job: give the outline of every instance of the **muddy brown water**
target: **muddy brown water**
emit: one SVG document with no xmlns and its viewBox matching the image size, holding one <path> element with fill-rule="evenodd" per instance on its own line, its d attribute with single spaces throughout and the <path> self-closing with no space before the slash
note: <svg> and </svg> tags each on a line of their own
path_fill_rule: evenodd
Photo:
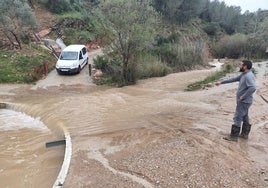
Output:
<svg viewBox="0 0 268 188">
<path fill-rule="evenodd" d="M 154 130 L 171 133 L 175 125 L 179 124 L 185 127 L 191 124 L 196 130 L 213 131 L 218 138 L 223 132 L 229 132 L 229 126 L 224 126 L 224 121 L 212 128 L 214 118 L 210 115 L 219 108 L 230 109 L 223 112 L 223 119 L 230 119 L 227 123 L 231 123 L 233 108 L 229 103 L 216 103 L 218 94 L 226 98 L 232 98 L 236 86 L 235 84 L 194 92 L 183 92 L 187 84 L 201 80 L 210 75 L 212 70 L 200 70 L 168 75 L 162 78 L 155 78 L 139 81 L 137 85 L 120 88 L 115 88 L 104 86 L 95 86 L 90 78 L 87 65 L 79 75 L 68 76 L 57 75 L 55 71 L 51 72 L 46 79 L 40 81 L 35 85 L 1 85 L 0 97 L 1 101 L 11 105 L 10 109 L 1 109 L 0 122 L 2 126 L 0 138 L 1 145 L 0 176 L 0 187 L 51 187 L 56 178 L 63 160 L 64 146 L 45 148 L 45 142 L 63 139 L 62 126 L 68 129 L 72 139 L 74 154 L 82 148 L 91 147 L 93 151 L 105 148 L 109 149 L 109 144 L 90 138 L 91 136 L 130 130 L 142 128 Z M 257 97 L 257 103 L 253 115 L 253 122 L 260 126 L 255 128 L 255 135 L 266 135 L 266 137 L 256 136 L 249 144 L 241 142 L 240 147 L 247 151 L 251 158 L 264 165 L 268 163 L 267 154 L 267 128 L 268 124 L 267 107 L 262 105 L 262 99 Z M 136 177 L 132 180 L 142 184 L 142 181 Z M 95 160 L 103 161 L 102 157 L 96 157 Z M 201 119 L 205 114 L 209 116 L 205 119 Z M 95 52 L 91 57 L 95 56 L 100 52 Z M 121 148 L 115 148 L 113 152 Z M 140 135 L 144 137 L 149 135 Z"/>
<path fill-rule="evenodd" d="M 48 129 L 40 120 L 31 117 L 23 113 L 14 111 L 9 109 L 0 109 L 0 142 L 1 140 L 0 149 L 0 183 L 1 187 L 41 187 L 52 186 L 52 181 L 58 173 L 61 166 L 64 151 L 64 147 L 61 146 L 56 148 L 46 148 L 45 143 L 58 137 L 54 135 L 53 130 Z"/>
</svg>

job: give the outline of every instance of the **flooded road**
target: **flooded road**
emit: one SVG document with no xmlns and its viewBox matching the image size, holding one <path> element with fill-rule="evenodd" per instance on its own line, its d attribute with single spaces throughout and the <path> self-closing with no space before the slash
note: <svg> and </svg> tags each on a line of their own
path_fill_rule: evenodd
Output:
<svg viewBox="0 0 268 188">
<path fill-rule="evenodd" d="M 129 86 L 122 88 L 113 88 L 105 86 L 94 86 L 88 74 L 88 67 L 85 67 L 79 75 L 67 76 L 58 75 L 52 71 L 45 80 L 40 81 L 35 85 L 1 86 L 0 99 L 15 106 L 15 111 L 20 111 L 42 122 L 48 128 L 44 130 L 32 130 L 31 137 L 23 128 L 19 133 L 29 150 L 33 151 L 37 147 L 43 160 L 47 158 L 57 158 L 59 154 L 45 153 L 42 147 L 47 137 L 41 135 L 50 133 L 55 140 L 63 138 L 61 127 L 66 128 L 71 136 L 73 153 L 70 167 L 64 187 L 184 187 L 264 187 L 268 184 L 265 179 L 268 174 L 268 160 L 267 156 L 268 148 L 268 114 L 267 104 L 261 96 L 267 99 L 267 78 L 263 75 L 257 77 L 259 89 L 255 96 L 255 100 L 251 113 L 253 126 L 249 141 L 240 140 L 236 143 L 223 142 L 221 137 L 229 133 L 235 106 L 235 92 L 237 87 L 236 83 L 194 92 L 183 92 L 187 85 L 194 82 L 199 81 L 212 74 L 211 70 L 199 70 L 169 75 L 161 78 L 153 78 L 139 81 L 136 86 Z M 2 135 L 1 140 L 9 140 L 6 147 L 17 148 L 13 138 Z M 29 160 L 36 156 L 34 153 L 26 154 L 22 157 Z M 55 181 L 57 169 L 51 177 L 47 177 L 51 182 Z M 28 182 L 19 187 L 36 187 Z M 30 145 L 35 142 L 31 138 L 37 139 L 40 145 Z M 8 185 L 9 180 L 4 180 L 4 187 Z M 59 161 L 55 160 L 53 164 L 58 167 Z M 2 170 L 0 178 L 6 172 Z M 16 153 L 17 149 L 13 149 L 12 153 Z M 12 176 L 17 176 L 14 170 Z M 58 152 L 62 149 L 54 148 Z"/>
<path fill-rule="evenodd" d="M 0 183 L 1 187 L 52 187 L 54 182 L 53 180 L 58 173 L 61 166 L 64 152 L 64 147 L 50 148 L 45 148 L 45 143 L 56 137 L 53 134 L 42 122 L 23 113 L 7 109 L 0 109 L 0 142 L 1 140 L 0 149 Z"/>
</svg>

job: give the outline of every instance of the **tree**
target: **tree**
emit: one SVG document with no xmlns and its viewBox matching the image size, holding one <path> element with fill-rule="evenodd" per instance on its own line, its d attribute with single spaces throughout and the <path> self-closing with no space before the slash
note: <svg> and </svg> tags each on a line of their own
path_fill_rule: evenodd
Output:
<svg viewBox="0 0 268 188">
<path fill-rule="evenodd" d="M 208 2 L 207 0 L 153 0 L 153 5 L 155 9 L 163 15 L 164 19 L 171 23 L 176 24 L 184 24 L 186 23 L 193 18 L 199 17 L 205 10 L 206 6 L 207 6 Z"/>
<path fill-rule="evenodd" d="M 33 10 L 34 8 L 34 4 L 33 0 L 27 0 L 29 5 Z"/>
<path fill-rule="evenodd" d="M 163 18 L 169 22 L 174 23 L 176 21 L 175 17 L 177 13 L 179 7 L 182 5 L 183 1 L 184 0 L 153 0 L 153 5 L 156 10 L 156 11 L 160 12 L 163 16 Z"/>
<path fill-rule="evenodd" d="M 1 0 L 0 3 L 0 32 L 2 32 L 8 39 L 10 43 L 13 47 L 18 46 L 20 50 L 22 48 L 21 45 L 22 40 L 30 38 L 29 37 L 29 33 L 32 31 L 36 30 L 38 27 L 33 13 L 31 9 L 26 0 Z"/>
<path fill-rule="evenodd" d="M 259 40 L 259 44 L 260 43 L 263 50 L 264 50 L 265 52 L 268 47 L 268 18 L 267 18 L 262 21 L 264 22 L 261 22 L 257 29 L 257 37 L 255 37 Z"/>
<path fill-rule="evenodd" d="M 232 34 L 234 33 L 242 30 L 243 22 L 242 16 L 241 13 L 241 9 L 240 7 L 232 6 L 227 6 L 224 2 L 220 2 L 217 0 L 213 1 L 212 1 L 209 6 L 209 20 L 210 22 L 219 24 L 228 34 Z"/>
<path fill-rule="evenodd" d="M 103 30 L 110 34 L 106 35 L 109 39 L 110 42 L 106 48 L 109 49 L 109 55 L 112 60 L 116 60 L 121 62 L 122 72 L 122 77 L 126 83 L 134 83 L 136 80 L 136 68 L 138 59 L 146 50 L 153 42 L 154 36 L 154 32 L 155 24 L 157 24 L 158 18 L 156 11 L 150 6 L 150 1 L 148 0 L 139 1 L 119 0 L 106 0 L 100 5 L 102 13 L 99 17 L 103 16 L 101 20 L 103 24 Z"/>
<path fill-rule="evenodd" d="M 49 10 L 54 13 L 59 14 L 64 12 L 68 12 L 68 11 L 72 10 L 70 5 L 70 1 L 68 0 L 48 0 L 46 4 L 46 8 L 47 6 Z M 78 3 L 79 5 L 79 2 Z"/>
<path fill-rule="evenodd" d="M 247 52 L 247 56 L 250 58 L 254 57 L 257 58 L 265 57 L 267 55 L 268 39 L 268 11 L 265 11 L 259 10 L 251 14 L 248 10 L 245 12 L 243 16 L 244 20 L 244 33 L 248 35 L 247 46 L 246 50 Z"/>
<path fill-rule="evenodd" d="M 200 16 L 203 11 L 204 13 L 205 8 L 207 4 L 206 0 L 184 0 L 180 7 L 179 7 L 176 15 L 176 19 L 178 23 L 182 24 L 186 23 L 191 20 L 191 19 L 196 18 Z"/>
<path fill-rule="evenodd" d="M 268 18 L 267 18 L 260 24 L 259 29 L 258 31 L 261 36 L 265 41 L 266 45 L 268 45 L 267 43 L 268 41 Z"/>
<path fill-rule="evenodd" d="M 243 33 L 247 34 L 256 33 L 257 26 L 259 22 L 258 20 L 259 20 L 257 16 L 257 14 L 249 12 L 250 11 L 246 11 L 243 15 L 243 19 L 244 19 L 243 23 L 244 23 Z"/>
</svg>

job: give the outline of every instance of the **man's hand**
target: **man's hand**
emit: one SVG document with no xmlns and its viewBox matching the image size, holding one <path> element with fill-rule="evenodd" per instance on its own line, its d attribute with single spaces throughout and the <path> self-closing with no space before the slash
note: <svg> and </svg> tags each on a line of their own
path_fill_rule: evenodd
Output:
<svg viewBox="0 0 268 188">
<path fill-rule="evenodd" d="M 221 82 L 217 81 L 219 82 L 215 82 L 216 87 L 217 86 L 221 85 Z"/>
</svg>

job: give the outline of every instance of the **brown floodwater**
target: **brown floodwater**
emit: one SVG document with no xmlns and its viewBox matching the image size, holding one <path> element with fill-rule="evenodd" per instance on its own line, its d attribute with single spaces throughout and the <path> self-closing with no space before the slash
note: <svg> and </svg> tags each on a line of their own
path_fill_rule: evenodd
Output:
<svg viewBox="0 0 268 188">
<path fill-rule="evenodd" d="M 8 103 L 8 109 L 1 109 L 0 114 L 0 130 L 3 134 L 0 135 L 1 148 L 0 175 L 0 182 L 1 187 L 38 187 L 43 188 L 52 187 L 60 170 L 64 155 L 64 146 L 60 146 L 48 148 L 44 147 L 46 142 L 64 139 L 62 128 L 66 128 L 71 136 L 74 150 L 79 149 L 79 141 L 77 146 L 76 140 L 91 135 L 115 132 L 128 129 L 146 127 L 147 117 L 151 118 L 157 114 L 165 111 L 167 112 L 179 106 L 180 110 L 190 114 L 192 109 L 196 106 L 192 101 L 188 104 L 186 95 L 180 90 L 186 87 L 187 81 L 186 74 L 190 77 L 197 76 L 190 81 L 204 78 L 210 71 L 204 71 L 188 73 L 182 73 L 179 77 L 175 74 L 167 76 L 166 79 L 156 78 L 149 81 L 142 81 L 136 86 L 130 86 L 122 88 L 115 88 L 103 86 L 96 86 L 83 74 L 87 74 L 87 69 L 83 69 L 80 75 L 68 76 L 60 76 L 52 71 L 51 76 L 44 80 L 33 86 L 17 86 L 3 85 L 1 90 L 3 97 Z M 82 78 L 88 85 L 81 84 Z M 62 79 L 65 83 L 57 83 Z M 176 99 L 180 93 L 183 94 L 177 99 Z"/>
<path fill-rule="evenodd" d="M 0 109 L 0 151 L 0 183 L 1 187 L 8 187 L 12 188 L 19 187 L 52 187 L 56 177 L 60 169 L 64 153 L 64 147 L 60 146 L 52 148 L 46 148 L 44 143 L 51 141 L 56 138 L 52 130 L 47 127 L 37 118 L 33 118 L 23 113 L 8 109 Z"/>
<path fill-rule="evenodd" d="M 3 101 L 10 104 L 8 109 L 0 109 L 0 159 L 0 187 L 37 187 L 44 188 L 52 186 L 60 170 L 64 155 L 64 146 L 45 148 L 45 142 L 64 139 L 62 128 L 67 129 L 72 139 L 74 153 L 82 148 L 103 149 L 101 143 L 97 141 L 91 146 L 89 140 L 91 136 L 129 130 L 140 128 L 153 129 L 160 132 L 166 129 L 171 129 L 179 124 L 186 125 L 200 122 L 199 128 L 206 129 L 201 123 L 205 124 L 206 120 L 200 118 L 205 114 L 209 115 L 218 108 L 218 104 L 206 102 L 214 99 L 207 99 L 203 96 L 215 95 L 216 90 L 206 90 L 191 93 L 183 91 L 189 83 L 199 81 L 211 74 L 211 70 L 201 70 L 169 75 L 162 78 L 155 78 L 139 81 L 137 85 L 120 88 L 115 88 L 104 86 L 95 86 L 88 74 L 87 66 L 79 74 L 71 76 L 57 75 L 55 71 L 51 72 L 47 78 L 32 86 L 15 86 L 3 85 L 0 94 Z M 250 151 L 259 151 L 259 155 L 251 154 L 253 158 L 260 158 L 264 163 L 268 161 L 265 157 L 267 140 L 264 138 L 263 142 L 256 144 L 252 142 L 240 146 Z M 227 85 L 216 89 L 223 92 L 227 89 L 236 89 L 235 85 Z M 264 112 L 256 113 L 256 120 L 260 114 L 265 117 L 264 123 L 267 123 L 267 117 Z M 218 127 L 219 132 L 230 130 L 228 128 Z M 226 113 L 232 115 L 232 111 Z M 227 117 L 223 115 L 222 120 Z"/>
</svg>

